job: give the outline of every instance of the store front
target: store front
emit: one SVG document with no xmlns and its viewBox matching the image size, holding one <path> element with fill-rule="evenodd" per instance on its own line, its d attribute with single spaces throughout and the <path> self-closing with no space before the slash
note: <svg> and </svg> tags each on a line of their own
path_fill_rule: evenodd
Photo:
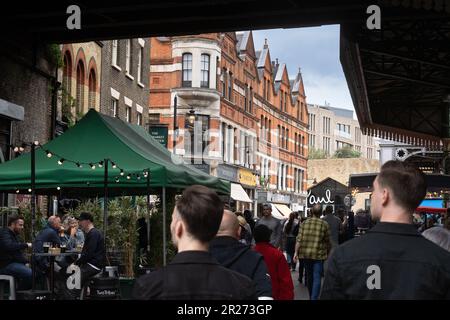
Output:
<svg viewBox="0 0 450 320">
<path fill-rule="evenodd" d="M 315 204 L 320 204 L 323 209 L 330 204 L 333 208 L 334 212 L 340 209 L 348 210 L 344 203 L 345 197 L 350 193 L 348 187 L 331 178 L 327 178 L 322 181 L 314 185 L 308 189 L 307 204 L 308 209 L 312 208 Z"/>
</svg>

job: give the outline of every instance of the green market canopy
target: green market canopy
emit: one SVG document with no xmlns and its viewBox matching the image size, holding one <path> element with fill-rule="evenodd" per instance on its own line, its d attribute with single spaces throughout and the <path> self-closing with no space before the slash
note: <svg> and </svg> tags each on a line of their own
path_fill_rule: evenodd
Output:
<svg viewBox="0 0 450 320">
<path fill-rule="evenodd" d="M 230 194 L 230 183 L 207 174 L 183 163 L 183 159 L 171 153 L 152 137 L 144 128 L 101 114 L 91 109 L 76 125 L 60 136 L 49 142 L 36 150 L 36 178 L 35 189 L 37 194 L 92 195 L 102 195 L 104 188 L 105 167 L 100 169 L 98 164 L 109 158 L 108 175 L 108 195 L 123 195 L 146 194 L 148 190 L 162 187 L 169 188 L 182 189 L 194 184 L 199 184 L 209 187 L 222 194 Z M 27 193 L 31 185 L 31 154 L 27 153 L 0 165 L 0 191 L 9 192 Z M 143 174 L 146 170 L 150 173 L 149 186 Z M 62 164 L 58 164 L 58 160 L 63 160 Z M 50 152 L 52 156 L 48 157 Z M 95 169 L 91 168 L 96 165 Z"/>
</svg>

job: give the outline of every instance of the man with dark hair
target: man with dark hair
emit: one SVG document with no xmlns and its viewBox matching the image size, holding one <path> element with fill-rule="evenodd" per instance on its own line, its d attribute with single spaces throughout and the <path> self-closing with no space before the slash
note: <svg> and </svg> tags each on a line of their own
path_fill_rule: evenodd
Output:
<svg viewBox="0 0 450 320">
<path fill-rule="evenodd" d="M 16 215 L 11 215 L 7 222 L 8 226 L 0 230 L 0 274 L 10 275 L 19 280 L 19 288 L 25 290 L 30 289 L 32 284 L 32 270 L 26 266 L 27 261 L 22 252 L 25 248 L 31 248 L 31 243 L 24 243 L 19 240 L 18 236 L 24 228 L 24 221 L 23 217 Z"/>
<path fill-rule="evenodd" d="M 216 236 L 211 242 L 209 247 L 209 251 L 213 257 L 222 265 L 227 268 L 240 273 L 252 279 L 255 284 L 256 293 L 258 297 L 272 297 L 272 289 L 271 282 L 263 256 L 252 250 L 250 246 L 242 243 L 239 241 L 242 230 L 240 227 L 239 217 L 235 214 L 228 210 L 224 210 L 222 221 Z"/>
<path fill-rule="evenodd" d="M 323 287 L 322 299 L 450 299 L 450 254 L 437 245 L 426 239 L 418 232 L 412 223 L 413 213 L 426 194 L 426 182 L 424 174 L 417 168 L 400 161 L 389 161 L 382 166 L 380 172 L 373 183 L 373 191 L 371 199 L 371 212 L 373 217 L 380 220 L 377 224 L 365 234 L 338 247 L 335 251 L 330 260 Z"/>
<path fill-rule="evenodd" d="M 272 207 L 270 203 L 267 203 L 263 205 L 263 214 L 261 218 L 256 222 L 255 227 L 261 224 L 266 225 L 272 232 L 271 239 L 270 243 L 275 247 L 279 249 L 281 249 L 282 231 L 282 226 L 281 221 L 277 219 L 272 216 Z"/>
<path fill-rule="evenodd" d="M 134 298 L 139 300 L 160 299 L 168 300 L 189 299 L 232 299 L 236 300 L 249 299 L 256 299 L 255 287 L 251 279 L 234 271 L 227 269 L 219 264 L 211 256 L 208 251 L 209 242 L 214 238 L 221 224 L 224 206 L 218 195 L 212 190 L 206 187 L 198 185 L 193 185 L 184 190 L 181 198 L 177 202 L 172 214 L 172 221 L 170 227 L 173 244 L 178 248 L 178 253 L 173 259 L 171 263 L 159 270 L 143 276 L 137 280 L 133 292 Z"/>
<path fill-rule="evenodd" d="M 294 296 L 294 290 L 292 278 L 289 268 L 289 266 L 283 253 L 270 244 L 270 240 L 272 231 L 267 226 L 260 224 L 254 228 L 254 236 L 256 244 L 254 250 L 262 255 L 268 268 L 271 280 L 273 297 L 276 300 L 293 300 Z"/>
<path fill-rule="evenodd" d="M 333 249 L 339 245 L 339 236 L 342 230 L 342 224 L 340 219 L 333 214 L 333 208 L 331 205 L 327 205 L 324 211 L 324 216 L 322 219 L 328 223 L 330 228 L 331 239 L 332 249 Z"/>
<path fill-rule="evenodd" d="M 311 300 L 316 300 L 319 298 L 324 262 L 327 258 L 331 248 L 330 229 L 328 223 L 321 219 L 320 218 L 322 211 L 320 204 L 316 204 L 311 210 L 312 217 L 307 219 L 301 226 L 297 237 L 297 241 L 294 258 L 294 262 L 299 258 L 304 259 L 306 275 L 306 285 L 307 285 Z"/>
</svg>

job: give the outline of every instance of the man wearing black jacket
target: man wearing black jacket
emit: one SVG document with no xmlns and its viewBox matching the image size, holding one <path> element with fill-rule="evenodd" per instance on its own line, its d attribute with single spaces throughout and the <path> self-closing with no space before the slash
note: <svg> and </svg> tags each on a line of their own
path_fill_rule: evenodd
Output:
<svg viewBox="0 0 450 320">
<path fill-rule="evenodd" d="M 215 261 L 208 251 L 209 242 L 213 239 L 219 228 L 222 218 L 224 205 L 218 195 L 213 191 L 206 187 L 198 185 L 193 185 L 184 190 L 181 198 L 177 202 L 172 214 L 172 221 L 170 226 L 173 244 L 178 248 L 178 253 L 169 264 L 161 269 L 141 277 L 136 282 L 133 292 L 133 298 L 140 300 L 162 299 L 167 300 L 233 300 L 256 299 L 254 284 L 251 279 L 234 271 L 226 269 Z"/>
<path fill-rule="evenodd" d="M 30 289 L 32 284 L 32 272 L 30 268 L 26 266 L 27 261 L 22 252 L 25 249 L 31 247 L 31 243 L 24 243 L 19 240 L 18 236 L 23 229 L 24 225 L 24 221 L 23 218 L 17 215 L 13 215 L 8 218 L 8 227 L 0 230 L 0 274 L 10 275 L 19 280 L 20 288 L 24 290 Z"/>
<path fill-rule="evenodd" d="M 95 228 L 93 223 L 94 221 L 92 214 L 83 211 L 78 218 L 80 227 L 85 234 L 85 240 L 80 258 L 74 263 L 79 266 L 81 270 L 81 284 L 82 286 L 93 276 L 99 273 L 104 268 L 106 256 L 105 253 L 104 239 L 102 234 L 99 230 Z"/>
<path fill-rule="evenodd" d="M 362 236 L 347 242 L 337 248 L 331 257 L 323 286 L 321 299 L 450 299 L 450 253 L 423 237 L 416 229 L 412 222 L 412 214 L 426 194 L 426 183 L 424 174 L 414 167 L 399 161 L 389 161 L 382 166 L 379 174 L 373 182 L 373 191 L 371 199 L 371 207 L 372 217 L 380 219 L 376 226 Z"/>
<path fill-rule="evenodd" d="M 272 291 L 271 280 L 263 256 L 257 252 L 252 250 L 251 247 L 240 242 L 240 227 L 238 219 L 235 214 L 228 210 L 224 210 L 221 224 L 218 232 L 215 238 L 210 243 L 209 251 L 214 258 L 222 265 L 227 268 L 240 273 L 252 279 L 256 287 L 256 292 L 258 297 L 272 297 Z"/>
</svg>

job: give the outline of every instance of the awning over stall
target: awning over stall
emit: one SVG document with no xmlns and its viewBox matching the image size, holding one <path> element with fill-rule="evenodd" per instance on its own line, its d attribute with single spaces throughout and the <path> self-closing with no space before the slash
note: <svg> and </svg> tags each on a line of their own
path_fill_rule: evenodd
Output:
<svg viewBox="0 0 450 320">
<path fill-rule="evenodd" d="M 232 183 L 231 184 L 231 198 L 237 201 L 251 203 L 252 201 L 249 197 L 248 195 L 240 184 Z"/>
<path fill-rule="evenodd" d="M 283 204 L 275 204 L 275 205 L 279 212 L 280 211 L 285 217 L 285 218 L 289 218 L 289 216 L 292 211 L 289 207 Z"/>
</svg>

